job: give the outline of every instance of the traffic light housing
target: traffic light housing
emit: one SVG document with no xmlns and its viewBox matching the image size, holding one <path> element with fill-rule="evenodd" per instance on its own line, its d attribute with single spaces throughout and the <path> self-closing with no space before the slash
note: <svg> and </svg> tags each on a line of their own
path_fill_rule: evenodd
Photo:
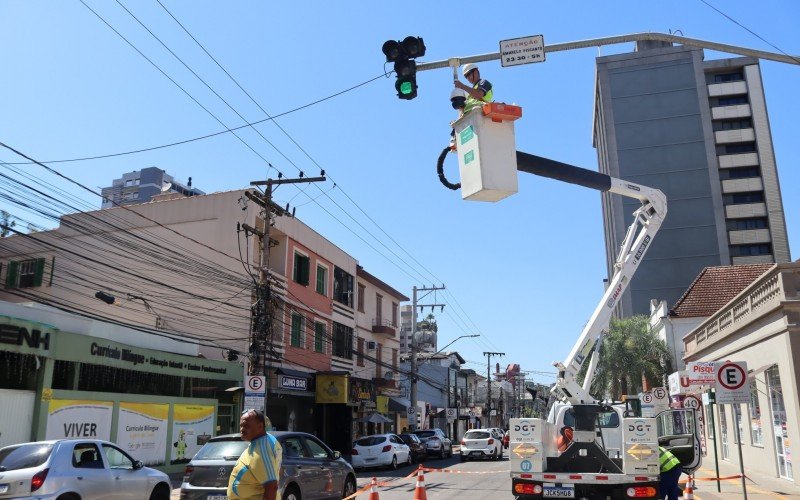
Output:
<svg viewBox="0 0 800 500">
<path fill-rule="evenodd" d="M 406 100 L 414 99 L 417 95 L 416 70 L 416 63 L 414 59 L 425 55 L 426 49 L 423 39 L 420 37 L 409 36 L 401 41 L 392 40 L 386 41 L 383 45 L 382 50 L 386 58 L 386 62 L 394 62 L 394 70 L 396 74 L 396 81 L 395 86 L 398 98 Z"/>
</svg>

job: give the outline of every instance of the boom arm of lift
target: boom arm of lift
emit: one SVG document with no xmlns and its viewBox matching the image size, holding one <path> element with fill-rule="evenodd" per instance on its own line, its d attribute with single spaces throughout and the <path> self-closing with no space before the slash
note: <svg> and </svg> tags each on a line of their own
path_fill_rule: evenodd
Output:
<svg viewBox="0 0 800 500">
<path fill-rule="evenodd" d="M 602 298 L 565 361 L 554 363 L 559 372 L 553 392 L 558 398 L 574 405 L 596 404 L 600 402 L 589 393 L 598 361 L 599 342 L 607 329 L 616 306 L 651 244 L 667 213 L 666 196 L 659 190 L 608 176 L 604 174 L 517 151 L 517 166 L 518 170 L 636 199 L 641 202 L 641 206 L 633 212 L 633 221 L 628 229 L 616 259 L 613 276 Z M 591 361 L 582 385 L 578 383 L 577 376 L 590 353 Z"/>
</svg>

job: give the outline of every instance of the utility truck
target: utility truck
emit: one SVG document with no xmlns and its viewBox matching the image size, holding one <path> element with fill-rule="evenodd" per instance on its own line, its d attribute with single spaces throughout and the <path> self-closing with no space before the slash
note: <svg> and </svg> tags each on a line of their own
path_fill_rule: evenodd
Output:
<svg viewBox="0 0 800 500">
<path fill-rule="evenodd" d="M 443 162 L 451 148 L 443 150 L 437 166 L 440 179 L 450 189 L 460 189 L 464 200 L 497 201 L 517 191 L 517 172 L 522 171 L 638 200 L 641 204 L 633 213 L 633 220 L 621 245 L 608 287 L 566 359 L 556 363 L 558 378 L 552 391 L 555 400 L 546 419 L 530 418 L 511 419 L 509 451 L 512 492 L 517 498 L 659 498 L 659 445 L 672 450 L 688 473 L 699 467 L 701 454 L 694 409 L 669 410 L 653 417 L 642 417 L 638 404 L 604 402 L 589 393 L 598 362 L 600 343 L 620 299 L 653 241 L 667 213 L 667 199 L 660 190 L 563 163 L 516 151 L 513 121 L 521 117 L 521 108 L 492 102 L 459 118 L 454 125 L 461 183 L 452 184 L 444 177 Z M 585 363 L 589 363 L 582 383 L 578 383 L 578 375 Z M 570 439 L 562 437 L 565 430 Z"/>
</svg>

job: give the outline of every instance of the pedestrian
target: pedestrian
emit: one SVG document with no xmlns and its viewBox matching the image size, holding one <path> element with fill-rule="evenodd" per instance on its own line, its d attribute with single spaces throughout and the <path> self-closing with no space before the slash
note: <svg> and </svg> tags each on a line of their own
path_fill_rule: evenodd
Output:
<svg viewBox="0 0 800 500">
<path fill-rule="evenodd" d="M 282 448 L 277 439 L 266 431 L 267 426 L 272 426 L 269 420 L 261 410 L 250 409 L 243 412 L 240 419 L 240 432 L 242 440 L 249 441 L 249 446 L 243 451 L 231 473 L 227 491 L 227 499 L 270 500 L 276 500 L 278 495 L 282 454 Z"/>
<path fill-rule="evenodd" d="M 493 100 L 493 95 L 492 84 L 487 80 L 481 78 L 480 71 L 477 65 L 470 63 L 462 67 L 462 74 L 471 84 L 467 85 L 455 78 L 454 84 L 457 89 L 463 90 L 467 94 L 464 106 L 461 111 L 462 115 L 467 113 L 481 106 L 485 103 L 491 103 Z"/>
<path fill-rule="evenodd" d="M 669 500 L 677 500 L 680 493 L 678 482 L 683 471 L 679 460 L 669 451 L 664 448 L 659 446 L 660 480 L 660 498 L 666 498 Z"/>
</svg>

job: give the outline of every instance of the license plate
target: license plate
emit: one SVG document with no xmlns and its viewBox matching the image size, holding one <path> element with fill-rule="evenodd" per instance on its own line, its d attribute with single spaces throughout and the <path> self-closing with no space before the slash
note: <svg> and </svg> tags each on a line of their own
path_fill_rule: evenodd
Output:
<svg viewBox="0 0 800 500">
<path fill-rule="evenodd" d="M 206 498 L 206 500 L 227 500 L 227 496 L 225 495 L 218 495 L 214 494 L 216 495 L 208 495 Z"/>
<path fill-rule="evenodd" d="M 377 460 L 375 459 L 377 458 L 366 458 L 367 463 L 368 462 Z"/>
<path fill-rule="evenodd" d="M 479 451 L 473 451 L 469 453 L 471 454 L 469 455 L 474 456 L 478 456 L 483 454 Z"/>
<path fill-rule="evenodd" d="M 9 488 L 9 484 L 0 484 L 0 493 L 5 493 L 7 492 Z"/>
<path fill-rule="evenodd" d="M 558 486 L 554 484 L 543 484 L 543 498 L 575 498 L 574 485 L 562 485 Z"/>
</svg>

